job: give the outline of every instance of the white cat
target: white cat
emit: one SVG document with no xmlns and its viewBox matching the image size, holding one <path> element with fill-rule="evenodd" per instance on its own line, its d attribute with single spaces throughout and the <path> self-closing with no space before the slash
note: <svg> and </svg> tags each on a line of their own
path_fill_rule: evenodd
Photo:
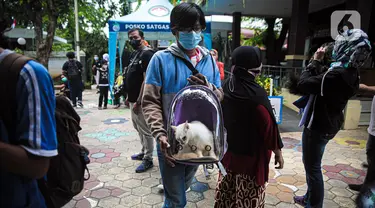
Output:
<svg viewBox="0 0 375 208">
<path fill-rule="evenodd" d="M 174 131 L 176 140 L 182 145 L 183 149 L 179 153 L 189 154 L 183 157 L 188 160 L 187 156 L 191 157 L 192 153 L 194 153 L 196 158 L 207 156 L 214 157 L 212 158 L 218 159 L 214 151 L 214 147 L 213 134 L 204 124 L 198 121 L 194 121 L 190 123 L 186 122 L 177 126 L 171 126 Z"/>
</svg>

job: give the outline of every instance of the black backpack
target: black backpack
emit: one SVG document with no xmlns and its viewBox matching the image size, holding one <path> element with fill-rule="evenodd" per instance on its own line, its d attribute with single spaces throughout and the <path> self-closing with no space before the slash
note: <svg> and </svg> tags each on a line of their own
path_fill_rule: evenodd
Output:
<svg viewBox="0 0 375 208">
<path fill-rule="evenodd" d="M 80 124 L 80 118 L 66 97 L 57 95 L 56 100 L 55 116 L 56 122 L 56 131 L 58 143 L 58 155 L 50 159 L 50 165 L 46 177 L 38 180 L 39 187 L 45 199 L 48 208 L 58 208 L 63 206 L 69 202 L 73 197 L 81 192 L 83 188 L 85 180 L 88 180 L 89 176 L 85 179 L 85 172 L 87 170 L 87 164 L 90 162 L 88 157 L 89 151 L 81 145 L 78 137 L 78 133 L 81 129 Z M 2 102 L 0 102 L 0 117 L 3 121 L 9 133 L 15 132 L 16 122 L 16 99 L 15 95 L 16 84 L 18 80 L 19 74 L 25 64 L 32 59 L 18 54 L 14 53 L 6 56 L 0 64 L 0 94 L 4 96 Z"/>
<path fill-rule="evenodd" d="M 81 75 L 81 73 L 78 67 L 77 62 L 76 60 L 70 60 L 66 62 L 68 67 L 67 69 L 68 77 L 69 79 L 76 78 L 80 77 Z"/>
</svg>

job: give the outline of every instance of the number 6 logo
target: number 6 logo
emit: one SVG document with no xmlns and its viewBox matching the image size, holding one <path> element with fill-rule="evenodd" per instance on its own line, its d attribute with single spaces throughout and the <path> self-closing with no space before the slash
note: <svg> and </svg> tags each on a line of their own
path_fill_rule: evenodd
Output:
<svg viewBox="0 0 375 208">
<path fill-rule="evenodd" d="M 357 11 L 353 10 L 345 10 L 341 11 L 334 11 L 331 16 L 331 30 L 330 28 L 331 33 L 331 37 L 334 39 L 340 34 L 346 30 L 351 29 L 361 29 L 361 19 L 360 15 Z"/>
</svg>

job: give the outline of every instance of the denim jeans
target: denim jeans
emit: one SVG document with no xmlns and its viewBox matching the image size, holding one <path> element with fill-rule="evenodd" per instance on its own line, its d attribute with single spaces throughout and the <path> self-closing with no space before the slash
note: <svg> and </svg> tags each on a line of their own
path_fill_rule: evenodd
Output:
<svg viewBox="0 0 375 208">
<path fill-rule="evenodd" d="M 186 195 L 186 191 L 190 186 L 194 176 L 199 166 L 194 166 L 186 165 L 175 163 L 175 167 L 170 167 L 165 161 L 163 153 L 161 151 L 160 146 L 161 145 L 157 144 L 157 150 L 159 162 L 159 166 L 164 188 L 164 195 L 165 199 L 164 203 L 163 208 L 183 208 L 187 205 Z"/>
<path fill-rule="evenodd" d="M 307 207 L 321 208 L 323 206 L 324 192 L 324 186 L 323 177 L 321 169 L 321 163 L 324 151 L 327 144 L 335 135 L 331 135 L 321 134 L 315 131 L 312 131 L 306 128 L 305 128 L 303 132 L 302 139 L 302 148 L 303 154 L 302 159 L 304 164 L 306 175 L 306 179 L 308 187 L 307 192 L 305 196 L 307 203 Z"/>
</svg>

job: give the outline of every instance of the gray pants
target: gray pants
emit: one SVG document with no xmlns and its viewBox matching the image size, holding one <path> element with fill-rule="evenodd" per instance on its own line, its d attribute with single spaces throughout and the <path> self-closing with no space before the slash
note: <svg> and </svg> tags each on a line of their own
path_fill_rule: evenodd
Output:
<svg viewBox="0 0 375 208">
<path fill-rule="evenodd" d="M 130 107 L 132 120 L 134 128 L 138 131 L 139 136 L 142 146 L 141 153 L 145 153 L 144 159 L 148 160 L 152 160 L 154 147 L 154 138 L 152 137 L 150 129 L 147 124 L 145 120 L 141 109 L 140 108 L 138 114 L 134 114 L 133 109 L 134 103 L 130 103 Z"/>
</svg>

